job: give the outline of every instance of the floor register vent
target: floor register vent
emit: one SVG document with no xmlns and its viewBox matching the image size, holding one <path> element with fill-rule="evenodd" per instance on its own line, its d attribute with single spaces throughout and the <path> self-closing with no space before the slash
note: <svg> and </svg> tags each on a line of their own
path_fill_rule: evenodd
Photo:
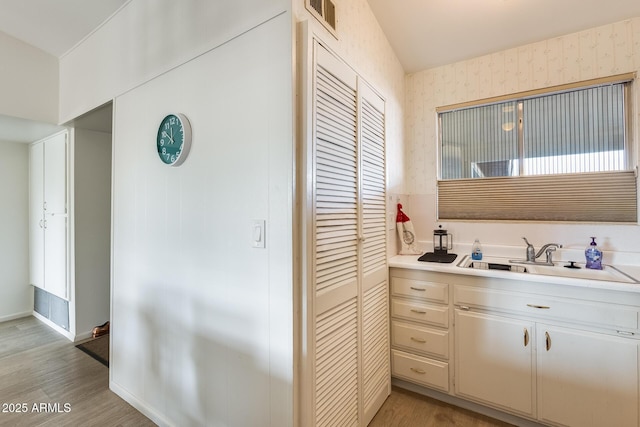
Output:
<svg viewBox="0 0 640 427">
<path fill-rule="evenodd" d="M 336 7 L 334 2 L 330 0 L 305 0 L 306 8 L 329 30 L 333 35 L 337 37 L 336 28 L 336 24 L 337 20 L 336 15 Z"/>
</svg>

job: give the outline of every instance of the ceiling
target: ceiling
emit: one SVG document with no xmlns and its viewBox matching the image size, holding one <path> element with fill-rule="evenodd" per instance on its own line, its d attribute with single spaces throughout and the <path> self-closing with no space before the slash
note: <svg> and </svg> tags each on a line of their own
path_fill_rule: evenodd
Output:
<svg viewBox="0 0 640 427">
<path fill-rule="evenodd" d="M 0 31 L 58 57 L 62 56 L 88 35 L 121 7 L 130 0 L 0 0 Z M 0 141 L 26 143 L 36 141 L 63 129 L 59 126 L 18 118 L 0 115 Z M 76 126 L 84 126 L 93 130 L 110 130 L 111 120 L 109 115 L 110 109 L 101 109 L 95 113 L 89 114 L 77 121 Z"/>
<path fill-rule="evenodd" d="M 502 0 L 367 0 L 406 72 L 410 73 L 558 36 L 633 17 L 640 16 L 640 0 Z M 60 58 L 130 0 L 0 0 L 0 31 L 41 49 Z M 60 128 L 26 120 L 0 116 L 0 141 L 34 141 L 54 132 Z M 339 4 L 350 0 L 333 0 Z"/>
<path fill-rule="evenodd" d="M 372 10 L 406 72 L 410 73 L 475 57 L 559 36 L 634 17 L 640 16 L 640 0 L 397 0 L 367 0 Z"/>
</svg>

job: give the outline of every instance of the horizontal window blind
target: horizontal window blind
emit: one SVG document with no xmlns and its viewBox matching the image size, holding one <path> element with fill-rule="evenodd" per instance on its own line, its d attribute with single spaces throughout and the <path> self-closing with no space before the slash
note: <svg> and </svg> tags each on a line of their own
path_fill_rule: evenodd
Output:
<svg viewBox="0 0 640 427">
<path fill-rule="evenodd" d="M 573 174 L 488 178 L 480 180 L 476 179 L 447 180 L 438 182 L 438 219 L 443 220 L 524 220 L 627 223 L 637 223 L 637 179 L 634 171 L 621 171 Z"/>
</svg>

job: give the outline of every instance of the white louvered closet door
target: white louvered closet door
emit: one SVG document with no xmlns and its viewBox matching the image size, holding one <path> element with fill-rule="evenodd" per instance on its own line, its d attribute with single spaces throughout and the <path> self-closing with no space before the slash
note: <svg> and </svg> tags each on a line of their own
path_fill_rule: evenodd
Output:
<svg viewBox="0 0 640 427">
<path fill-rule="evenodd" d="M 390 392 L 388 333 L 388 314 L 385 211 L 384 101 L 362 82 L 354 71 L 319 44 L 314 44 L 312 119 L 313 125 L 311 174 L 312 184 L 312 271 L 311 286 L 312 308 L 309 316 L 313 331 L 313 426 L 366 426 Z"/>
<path fill-rule="evenodd" d="M 314 181 L 315 267 L 314 309 L 315 313 L 315 425 L 319 427 L 328 426 L 359 426 L 358 401 L 358 218 L 357 112 L 356 74 L 320 46 L 316 44 L 315 95 Z"/>
<path fill-rule="evenodd" d="M 362 336 L 363 397 L 365 425 L 371 420 L 390 392 L 388 293 L 387 279 L 388 273 L 386 258 L 386 185 L 385 162 L 385 102 L 367 85 L 360 80 L 358 88 L 359 102 L 359 140 L 360 154 L 359 159 L 360 197 L 361 215 L 360 219 L 362 242 L 361 250 Z"/>
</svg>

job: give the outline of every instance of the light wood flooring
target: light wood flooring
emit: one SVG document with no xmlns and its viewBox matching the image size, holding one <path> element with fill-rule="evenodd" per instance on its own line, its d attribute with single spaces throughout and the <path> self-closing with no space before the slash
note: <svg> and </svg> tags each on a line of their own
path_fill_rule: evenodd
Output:
<svg viewBox="0 0 640 427">
<path fill-rule="evenodd" d="M 506 427 L 511 425 L 495 419 L 470 411 L 406 390 L 394 387 L 391 393 L 368 427 L 500 427 Z"/>
<path fill-rule="evenodd" d="M 108 389 L 108 368 L 76 348 L 74 344 L 33 317 L 0 323 L 0 426 L 48 426 L 89 426 L 104 427 L 129 426 L 134 427 L 155 426 L 151 421 Z M 27 412 L 15 412 L 24 408 Z"/>
<path fill-rule="evenodd" d="M 134 427 L 155 426 L 152 422 L 108 389 L 108 368 L 75 347 L 75 345 L 33 317 L 0 323 L 0 408 L 0 426 L 56 426 Z M 401 389 L 394 388 L 391 395 L 368 427 L 504 427 L 508 424 Z M 18 404 L 22 408 L 26 403 L 26 412 L 16 412 Z"/>
</svg>

